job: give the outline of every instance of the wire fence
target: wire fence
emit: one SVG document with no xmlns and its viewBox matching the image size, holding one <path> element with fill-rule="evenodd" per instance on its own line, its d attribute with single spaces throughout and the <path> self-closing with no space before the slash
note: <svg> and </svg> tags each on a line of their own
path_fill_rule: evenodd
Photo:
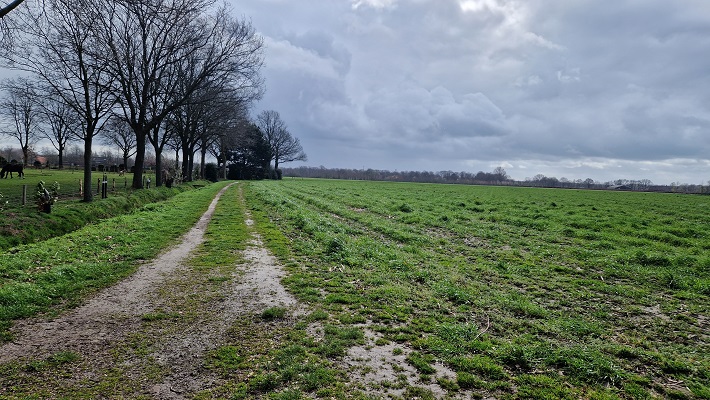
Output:
<svg viewBox="0 0 710 400">
<path fill-rule="evenodd" d="M 59 184 L 58 196 L 59 201 L 83 199 L 84 195 L 83 174 L 79 172 L 68 171 L 26 170 L 24 178 L 17 177 L 0 179 L 0 208 L 10 209 L 14 207 L 31 206 L 35 205 L 37 186 L 40 181 L 49 186 L 55 182 Z M 92 173 L 91 191 L 95 198 L 126 193 L 132 191 L 133 174 L 105 173 Z M 154 188 L 155 180 L 155 174 L 143 174 L 143 188 Z"/>
</svg>

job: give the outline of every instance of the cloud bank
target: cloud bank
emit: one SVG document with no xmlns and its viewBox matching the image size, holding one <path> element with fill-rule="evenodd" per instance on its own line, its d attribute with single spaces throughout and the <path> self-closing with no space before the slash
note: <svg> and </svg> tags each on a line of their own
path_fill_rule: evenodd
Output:
<svg viewBox="0 0 710 400">
<path fill-rule="evenodd" d="M 682 2 L 623 0 L 603 5 L 587 0 L 573 2 L 484 0 L 373 0 L 331 1 L 241 0 L 233 5 L 235 13 L 249 17 L 266 39 L 266 95 L 256 108 L 278 110 L 294 135 L 300 138 L 312 166 L 414 170 L 489 170 L 501 164 L 516 179 L 542 174 L 573 179 L 650 179 L 656 183 L 684 182 L 701 183 L 710 180 L 710 81 L 710 51 L 710 3 L 703 0 L 689 0 Z"/>
</svg>

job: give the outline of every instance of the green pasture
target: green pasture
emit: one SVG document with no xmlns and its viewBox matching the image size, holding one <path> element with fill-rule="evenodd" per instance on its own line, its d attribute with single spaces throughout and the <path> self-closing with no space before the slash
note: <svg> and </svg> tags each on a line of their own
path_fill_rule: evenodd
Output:
<svg viewBox="0 0 710 400">
<path fill-rule="evenodd" d="M 60 387 L 68 397 L 139 397 L 147 386 L 161 382 L 170 367 L 156 368 L 150 349 L 189 326 L 190 321 L 218 304 L 224 285 L 239 277 L 242 250 L 247 246 L 253 229 L 289 271 L 282 283 L 307 306 L 305 316 L 283 307 L 273 307 L 238 319 L 203 361 L 213 383 L 193 398 L 267 398 L 274 399 L 341 398 L 370 399 L 368 392 L 383 393 L 392 388 L 402 389 L 404 398 L 432 399 L 434 395 L 397 377 L 385 383 L 357 382 L 341 362 L 350 347 L 394 345 L 393 356 L 404 354 L 422 383 L 435 381 L 453 398 L 542 399 L 710 399 L 710 357 L 708 312 L 710 301 L 710 196 L 346 181 L 288 179 L 281 181 L 242 182 L 224 195 L 206 232 L 206 240 L 190 263 L 190 272 L 173 278 L 160 291 L 169 305 L 143 317 L 144 329 L 114 351 L 117 360 L 132 359 L 96 373 L 98 382 L 78 381 L 73 374 L 88 361 L 73 353 L 60 352 L 49 359 L 0 365 L 0 381 L 10 398 L 49 397 Z M 195 223 L 224 182 L 179 194 L 126 215 L 86 226 L 74 233 L 0 252 L 0 340 L 12 340 L 8 329 L 16 319 L 73 306 L 93 292 L 133 273 L 142 260 L 151 259 Z M 444 363 L 456 376 L 435 378 L 434 365 Z M 246 225 L 243 216 L 245 207 L 255 224 Z M 316 338 L 309 327 L 320 326 L 323 334 Z"/>
<path fill-rule="evenodd" d="M 283 281 L 299 298 L 320 313 L 320 319 L 341 331 L 370 329 L 382 337 L 377 343 L 394 343 L 412 350 L 407 361 L 420 372 L 422 381 L 432 380 L 433 363 L 441 362 L 456 372 L 456 379 L 438 382 L 454 396 L 466 389 L 483 398 L 578 399 L 710 398 L 710 231 L 710 196 L 699 196 L 620 192 L 288 179 L 280 182 L 254 182 L 245 187 L 247 202 L 267 243 L 289 268 L 290 275 Z M 282 372 L 274 368 L 269 374 L 278 383 Z"/>
<path fill-rule="evenodd" d="M 60 199 L 80 199 L 80 183 L 83 179 L 83 169 L 71 169 L 59 170 L 24 168 L 25 178 L 20 180 L 16 173 L 13 178 L 0 179 L 0 193 L 3 197 L 1 203 L 8 202 L 7 207 L 17 207 L 21 205 L 23 185 L 27 185 L 27 204 L 34 205 L 34 200 L 33 194 L 38 182 L 43 181 L 48 185 L 54 182 L 58 182 L 60 186 Z M 128 173 L 120 177 L 118 173 L 106 172 L 109 192 L 125 192 L 130 191 L 133 175 Z M 95 195 L 101 192 L 99 182 L 105 174 L 101 172 L 92 172 L 92 190 Z M 155 181 L 153 174 L 146 174 L 153 182 Z"/>
<path fill-rule="evenodd" d="M 0 251 L 21 244 L 37 242 L 73 231 L 93 222 L 126 213 L 136 209 L 147 203 L 162 201 L 182 191 L 192 189 L 192 184 L 178 185 L 170 189 L 163 187 L 156 189 L 152 187 L 148 190 L 134 190 L 130 188 L 132 176 L 119 176 L 115 173 L 107 174 L 108 188 L 107 199 L 103 199 L 97 192 L 100 187 L 96 181 L 92 183 L 93 202 L 85 203 L 81 201 L 79 181 L 84 177 L 81 171 L 62 170 L 44 170 L 28 169 L 25 179 L 0 179 Z M 50 214 L 39 212 L 36 201 L 37 185 L 39 181 L 44 181 L 46 187 L 51 187 L 55 181 L 59 184 L 59 193 L 58 200 L 53 206 Z M 22 205 L 23 186 L 26 186 L 26 204 Z M 92 180 L 102 178 L 103 174 L 94 172 Z M 193 182 L 201 187 L 206 182 Z"/>
</svg>

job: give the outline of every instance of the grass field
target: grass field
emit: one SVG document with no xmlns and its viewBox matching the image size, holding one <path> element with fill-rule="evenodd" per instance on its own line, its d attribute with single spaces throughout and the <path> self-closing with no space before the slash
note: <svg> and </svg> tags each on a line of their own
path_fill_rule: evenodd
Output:
<svg viewBox="0 0 710 400">
<path fill-rule="evenodd" d="M 78 381 L 74 374 L 93 360 L 76 353 L 61 352 L 50 358 L 0 365 L 0 388 L 11 398 L 37 398 L 39 393 L 67 393 L 67 397 L 141 397 L 147 385 L 161 383 L 170 366 L 157 369 L 151 350 L 173 337 L 162 333 L 188 329 L 189 315 L 201 315 L 203 305 L 219 308 L 220 285 L 239 278 L 240 250 L 246 248 L 250 230 L 256 230 L 289 271 L 282 283 L 306 305 L 307 314 L 297 315 L 287 308 L 274 307 L 240 317 L 201 362 L 214 384 L 195 394 L 193 398 L 274 399 L 334 398 L 371 399 L 397 388 L 404 394 L 397 398 L 433 399 L 425 384 L 434 381 L 453 398 L 550 399 L 710 399 L 710 357 L 708 312 L 710 301 L 710 197 L 640 193 L 288 179 L 283 181 L 242 182 L 221 200 L 198 253 L 189 261 L 191 272 L 174 276 L 164 289 L 173 308 L 143 316 L 144 330 L 121 346 L 107 350 L 118 359 L 140 359 L 140 368 L 121 362 L 95 374 L 97 382 Z M 141 262 L 152 258 L 195 222 L 224 183 L 186 192 L 121 217 L 111 218 L 68 235 L 0 252 L 0 342 L 14 339 L 7 329 L 17 320 L 40 313 L 53 314 L 83 302 L 88 295 L 133 273 Z M 352 346 L 379 347 L 404 360 L 419 374 L 417 383 L 408 382 L 403 370 L 393 380 L 364 382 L 357 377 L 370 371 L 346 367 L 342 361 Z M 443 363 L 454 374 L 444 379 L 434 371 Z M 211 289 L 203 293 L 189 285 L 199 281 Z M 244 207 L 255 223 L 244 222 Z"/>
<path fill-rule="evenodd" d="M 482 397 L 513 398 L 710 398 L 710 311 L 710 197 L 662 194 L 485 187 L 288 179 L 280 182 L 253 182 L 246 187 L 247 203 L 263 226 L 273 225 L 261 234 L 291 270 L 285 284 L 296 295 L 342 329 L 371 330 L 382 336 L 380 344 L 393 343 L 413 350 L 407 360 L 420 372 L 422 381 L 432 380 L 433 364 L 440 361 L 456 372 L 456 380 L 438 382 L 454 395 L 459 390 L 471 390 Z"/>
<path fill-rule="evenodd" d="M 34 204 L 34 191 L 38 182 L 43 181 L 48 185 L 54 182 L 58 182 L 60 186 L 60 199 L 80 199 L 80 182 L 83 178 L 83 171 L 80 169 L 74 170 L 70 169 L 58 170 L 25 168 L 25 179 L 19 179 L 16 173 L 13 179 L 8 178 L 0 179 L 0 193 L 3 197 L 1 203 L 8 202 L 7 207 L 15 207 L 21 204 L 23 185 L 27 185 L 27 202 L 30 206 Z M 120 176 L 116 173 L 106 173 L 108 180 L 109 192 L 125 192 L 130 190 L 133 174 L 127 174 Z M 92 172 L 92 189 L 94 194 L 100 193 L 100 187 L 98 180 L 102 178 L 104 174 L 100 172 Z M 149 174 L 145 176 L 152 178 L 153 183 L 155 181 L 154 176 Z"/>
</svg>

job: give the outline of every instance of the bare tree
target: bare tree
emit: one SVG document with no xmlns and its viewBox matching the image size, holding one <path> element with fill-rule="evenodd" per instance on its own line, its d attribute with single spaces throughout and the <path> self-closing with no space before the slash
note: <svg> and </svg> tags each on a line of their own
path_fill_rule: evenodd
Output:
<svg viewBox="0 0 710 400">
<path fill-rule="evenodd" d="M 28 78 L 18 78 L 4 81 L 2 86 L 7 93 L 0 104 L 0 110 L 11 122 L 11 126 L 7 129 L 3 130 L 3 134 L 17 140 L 23 155 L 23 165 L 28 166 L 31 148 L 40 138 L 40 123 L 41 117 L 38 105 L 36 92 L 34 84 Z"/>
<path fill-rule="evenodd" d="M 189 101 L 172 111 L 167 121 L 168 128 L 175 139 L 172 147 L 176 149 L 176 159 L 179 159 L 177 151 L 179 150 L 182 154 L 181 175 L 183 180 L 188 181 L 192 181 L 193 171 L 194 155 L 200 138 L 199 133 L 199 127 L 203 109 L 198 101 Z M 195 93 L 189 97 L 196 97 Z"/>
<path fill-rule="evenodd" d="M 47 88 L 46 92 L 53 92 L 76 113 L 81 122 L 81 129 L 77 129 L 76 136 L 84 142 L 84 202 L 92 201 L 91 178 L 92 141 L 100 132 L 115 102 L 115 97 L 110 87 L 112 80 L 102 53 L 105 49 L 97 40 L 94 24 L 102 16 L 98 1 L 82 0 L 42 0 L 45 7 L 27 7 L 21 11 L 19 16 L 22 20 L 23 35 L 18 35 L 18 45 L 14 47 L 9 59 L 9 66 L 35 74 Z"/>
<path fill-rule="evenodd" d="M 119 103 L 125 116 L 136 136 L 137 149 L 133 187 L 142 188 L 142 171 L 145 158 L 146 140 L 151 131 L 160 125 L 170 113 L 187 102 L 193 92 L 209 80 L 229 80 L 240 74 L 256 75 L 261 64 L 261 53 L 262 41 L 249 23 L 231 20 L 226 9 L 220 9 L 210 16 L 204 12 L 214 5 L 214 0 L 164 0 L 142 1 L 120 0 L 108 4 L 103 21 L 98 25 L 104 30 L 100 36 L 110 51 L 110 57 L 106 60 L 117 79 L 114 89 L 119 95 Z M 183 60 L 190 60 L 193 64 L 188 78 L 182 65 Z M 250 71 L 244 70 L 245 54 L 251 60 Z"/>
<path fill-rule="evenodd" d="M 118 147 L 122 158 L 124 169 L 128 169 L 128 159 L 136 154 L 136 139 L 134 134 L 129 125 L 121 118 L 113 117 L 109 122 L 106 129 L 103 134 L 104 143 L 110 145 Z"/>
<path fill-rule="evenodd" d="M 205 179 L 205 161 L 208 152 L 218 158 L 218 163 L 223 163 L 220 159 L 220 150 L 224 149 L 226 152 L 226 145 L 222 146 L 228 136 L 233 133 L 237 124 L 243 121 L 246 117 L 246 110 L 248 103 L 240 96 L 238 91 L 226 89 L 222 87 L 218 87 L 215 91 L 215 96 L 208 102 L 203 105 L 205 110 L 200 131 L 199 146 L 201 154 L 201 159 L 200 170 L 201 178 Z"/>
<path fill-rule="evenodd" d="M 10 146 L 5 146 L 0 152 L 5 160 L 9 162 L 10 161 L 14 159 L 15 159 L 16 154 L 17 155 L 21 156 L 21 151 L 20 151 L 15 148 Z"/>
<path fill-rule="evenodd" d="M 307 156 L 302 147 L 299 139 L 294 137 L 287 131 L 286 131 L 284 135 L 279 138 L 275 143 L 273 143 L 271 148 L 275 164 L 274 170 L 279 171 L 279 163 L 284 163 L 296 161 L 307 161 Z"/>
<path fill-rule="evenodd" d="M 216 130 L 215 135 L 215 139 L 209 149 L 210 154 L 217 159 L 219 171 L 219 177 L 223 179 L 227 178 L 226 158 L 228 150 L 231 148 L 237 147 L 242 138 L 247 127 L 250 123 L 248 115 L 248 104 L 246 104 L 237 97 L 230 100 L 222 101 L 219 113 L 222 117 L 221 124 Z"/>
<path fill-rule="evenodd" d="M 510 180 L 510 177 L 503 167 L 499 166 L 494 169 L 493 174 L 494 175 L 496 176 L 496 180 L 500 182 Z"/>
<path fill-rule="evenodd" d="M 50 141 L 52 145 L 58 153 L 58 158 L 57 163 L 59 169 L 63 169 L 64 161 L 64 154 L 69 143 L 76 137 L 76 133 L 79 129 L 79 118 L 72 108 L 62 101 L 61 96 L 54 96 L 50 95 L 42 99 L 39 103 L 43 121 L 49 126 L 49 130 L 43 130 L 43 136 Z"/>
<path fill-rule="evenodd" d="M 280 163 L 299 161 L 307 161 L 307 155 L 305 154 L 298 138 L 294 138 L 288 130 L 285 123 L 281 118 L 278 112 L 273 110 L 267 110 L 261 112 L 257 117 L 257 124 L 269 145 L 274 163 L 274 170 L 278 170 Z"/>
</svg>

